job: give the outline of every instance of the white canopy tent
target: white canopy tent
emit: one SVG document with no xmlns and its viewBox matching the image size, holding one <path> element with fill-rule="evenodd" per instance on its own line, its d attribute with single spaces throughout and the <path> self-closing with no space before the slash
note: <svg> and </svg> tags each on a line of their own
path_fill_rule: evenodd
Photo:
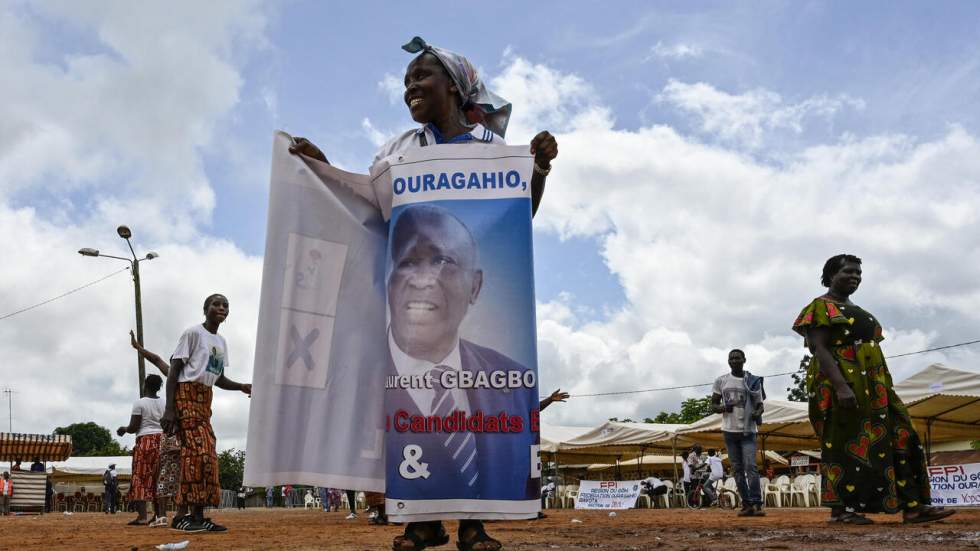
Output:
<svg viewBox="0 0 980 551">
<path fill-rule="evenodd" d="M 589 453 L 625 458 L 631 458 L 641 455 L 648 450 L 670 451 L 672 447 L 671 442 L 675 434 L 687 425 L 626 422 L 609 421 L 562 444 L 559 451 L 566 452 Z"/>
<path fill-rule="evenodd" d="M 666 465 L 681 464 L 684 459 L 680 456 L 660 455 L 645 455 L 647 456 L 626 461 L 619 463 L 619 467 L 624 470 L 640 470 L 644 468 L 649 468 L 646 470 L 652 470 Z M 789 461 L 774 451 L 766 451 L 765 456 L 771 462 L 788 465 Z M 597 471 L 606 470 L 616 466 L 613 464 L 593 464 L 588 467 L 588 471 Z M 719 456 L 723 462 L 727 462 L 728 455 L 720 452 Z M 761 449 L 758 454 L 757 461 L 762 455 Z"/>
<path fill-rule="evenodd" d="M 50 475 L 53 482 L 96 482 L 101 483 L 103 473 L 110 464 L 115 464 L 118 478 L 127 479 L 131 477 L 132 469 L 132 456 L 78 456 L 71 457 L 64 461 L 50 462 L 47 471 Z"/>
<path fill-rule="evenodd" d="M 808 405 L 804 402 L 794 402 L 770 399 L 765 401 L 765 408 L 761 425 L 758 432 L 760 449 L 790 451 L 820 447 L 808 418 Z M 721 414 L 713 414 L 687 426 L 677 432 L 679 436 L 699 443 L 706 447 L 725 448 Z"/>
<path fill-rule="evenodd" d="M 562 444 L 592 430 L 592 427 L 553 425 L 542 423 L 540 427 L 540 444 L 542 453 L 553 453 L 557 452 Z"/>
<path fill-rule="evenodd" d="M 980 373 L 951 368 L 940 364 L 934 364 L 893 386 L 896 392 L 906 405 L 916 429 L 929 453 L 933 443 L 980 439 Z"/>
</svg>

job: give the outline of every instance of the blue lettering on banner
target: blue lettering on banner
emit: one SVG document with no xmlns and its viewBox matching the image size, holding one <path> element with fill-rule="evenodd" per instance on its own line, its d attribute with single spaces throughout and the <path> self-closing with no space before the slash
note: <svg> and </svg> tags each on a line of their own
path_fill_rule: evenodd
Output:
<svg viewBox="0 0 980 551">
<path fill-rule="evenodd" d="M 463 189 L 466 185 L 466 180 L 464 174 L 460 172 L 457 172 L 452 175 L 452 187 L 458 190 Z"/>
<path fill-rule="evenodd" d="M 413 176 L 395 178 L 392 183 L 394 195 L 402 195 L 408 193 L 477 189 L 486 190 L 506 190 L 519 188 L 523 191 L 527 189 L 527 181 L 521 179 L 520 173 L 516 170 L 505 172 L 482 172 L 426 173 Z"/>
</svg>

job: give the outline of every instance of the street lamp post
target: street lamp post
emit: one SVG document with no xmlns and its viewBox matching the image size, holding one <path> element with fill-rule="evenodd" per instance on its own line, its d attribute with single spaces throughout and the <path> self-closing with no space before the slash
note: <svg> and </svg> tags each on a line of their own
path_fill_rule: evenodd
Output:
<svg viewBox="0 0 980 551">
<path fill-rule="evenodd" d="M 126 225 L 122 225 L 117 228 L 117 234 L 127 242 L 132 255 L 132 259 L 100 253 L 98 249 L 84 248 L 78 251 L 82 256 L 105 257 L 126 261 L 130 263 L 135 291 L 135 302 L 136 324 L 137 341 L 143 346 L 143 332 L 139 262 L 147 260 L 151 260 L 160 256 L 154 252 L 148 252 L 144 258 L 138 258 L 132 246 L 130 239 L 132 235 L 131 231 Z M 139 392 L 141 399 L 145 394 L 144 382 L 145 374 L 145 362 L 143 356 L 137 353 L 138 362 Z"/>
</svg>

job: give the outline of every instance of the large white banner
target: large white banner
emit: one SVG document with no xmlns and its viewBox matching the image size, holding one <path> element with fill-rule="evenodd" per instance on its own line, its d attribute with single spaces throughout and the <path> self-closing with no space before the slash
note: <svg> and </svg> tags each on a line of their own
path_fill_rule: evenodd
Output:
<svg viewBox="0 0 980 551">
<path fill-rule="evenodd" d="M 288 153 L 291 138 L 280 131 L 274 138 L 267 234 L 256 345 L 244 480 L 250 486 L 301 484 L 371 491 L 384 491 L 383 416 L 383 387 L 388 355 L 385 339 L 384 264 L 387 230 L 378 208 L 367 176 L 344 172 L 328 165 Z"/>
<path fill-rule="evenodd" d="M 575 509 L 626 509 L 633 508 L 640 493 L 641 485 L 639 480 L 633 481 L 590 481 L 582 480 L 580 484 L 578 497 L 575 502 Z"/>
<path fill-rule="evenodd" d="M 930 479 L 932 500 L 932 505 L 943 506 L 980 506 L 980 462 L 962 465 L 943 465 L 927 467 Z"/>
</svg>

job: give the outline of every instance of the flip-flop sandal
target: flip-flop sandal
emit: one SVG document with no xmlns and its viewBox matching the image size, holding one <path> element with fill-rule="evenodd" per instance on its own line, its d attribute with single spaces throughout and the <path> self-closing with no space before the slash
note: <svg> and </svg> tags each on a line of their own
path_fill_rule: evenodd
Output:
<svg viewBox="0 0 980 551">
<path fill-rule="evenodd" d="M 837 522 L 846 524 L 863 525 L 870 525 L 875 522 L 860 514 L 851 512 L 845 512 L 839 516 Z"/>
<path fill-rule="evenodd" d="M 489 536 L 481 525 L 476 528 L 476 532 L 471 539 L 464 541 L 461 538 L 457 543 L 457 547 L 459 551 L 500 551 L 503 547 L 501 542 Z M 478 550 L 474 547 L 480 544 L 484 544 Z"/>
<path fill-rule="evenodd" d="M 937 521 L 953 515 L 956 511 L 952 509 L 948 509 L 932 507 L 926 507 L 923 511 L 918 512 L 916 516 L 911 518 L 903 517 L 903 523 L 908 524 L 913 524 Z"/>
<path fill-rule="evenodd" d="M 396 537 L 392 544 L 392 551 L 420 551 L 429 547 L 435 547 L 443 545 L 449 542 L 449 537 L 444 527 L 440 525 L 439 529 L 430 539 L 424 539 L 417 534 L 414 530 L 410 530 L 407 526 L 404 534 Z M 413 547 L 409 549 L 404 547 L 404 543 L 409 541 L 413 543 Z"/>
</svg>

